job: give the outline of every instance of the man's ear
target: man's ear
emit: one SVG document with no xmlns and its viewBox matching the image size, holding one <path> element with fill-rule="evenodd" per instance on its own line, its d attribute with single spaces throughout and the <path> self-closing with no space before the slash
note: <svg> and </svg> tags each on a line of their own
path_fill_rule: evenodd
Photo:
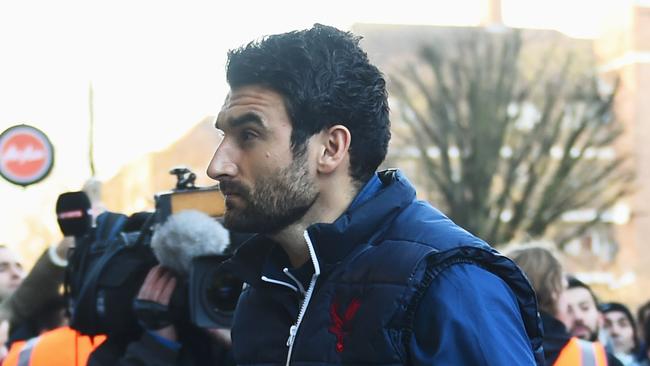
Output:
<svg viewBox="0 0 650 366">
<path fill-rule="evenodd" d="M 351 141 L 351 135 L 349 130 L 343 125 L 335 125 L 321 132 L 320 141 L 322 145 L 319 153 L 317 169 L 319 173 L 331 173 L 337 169 L 341 164 L 347 160 L 349 153 L 349 149 Z"/>
</svg>

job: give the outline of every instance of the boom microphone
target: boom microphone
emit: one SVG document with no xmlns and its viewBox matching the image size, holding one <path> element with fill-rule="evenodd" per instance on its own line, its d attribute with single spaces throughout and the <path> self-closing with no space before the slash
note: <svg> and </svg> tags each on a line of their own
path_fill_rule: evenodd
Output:
<svg viewBox="0 0 650 366">
<path fill-rule="evenodd" d="M 90 228 L 92 224 L 92 217 L 89 212 L 91 205 L 90 201 L 86 193 L 82 191 L 64 192 L 59 196 L 56 203 L 56 212 L 58 225 L 64 236 L 72 236 L 79 237 L 86 233 Z"/>
<path fill-rule="evenodd" d="M 151 242 L 151 246 L 156 257 L 161 265 L 172 270 L 177 274 L 185 277 L 189 276 L 192 259 L 201 256 L 222 254 L 230 242 L 229 233 L 218 221 L 204 213 L 194 210 L 185 210 L 172 215 L 159 227 L 155 229 Z"/>
</svg>

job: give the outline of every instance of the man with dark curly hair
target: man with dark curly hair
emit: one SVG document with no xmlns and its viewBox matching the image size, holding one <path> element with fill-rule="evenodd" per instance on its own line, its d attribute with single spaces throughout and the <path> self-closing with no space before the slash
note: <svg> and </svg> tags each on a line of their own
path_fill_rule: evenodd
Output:
<svg viewBox="0 0 650 366">
<path fill-rule="evenodd" d="M 242 245 L 227 265 L 247 283 L 237 305 L 232 332 L 233 350 L 237 364 L 256 365 L 378 364 L 387 365 L 542 365 L 541 332 L 533 290 L 517 266 L 478 238 L 463 230 L 426 202 L 417 200 L 414 187 L 399 170 L 376 171 L 386 156 L 390 136 L 389 107 L 384 77 L 360 47 L 358 36 L 319 24 L 309 29 L 269 36 L 229 52 L 227 75 L 230 92 L 214 124 L 223 137 L 208 168 L 208 175 L 219 182 L 226 201 L 225 226 L 230 230 L 260 233 Z"/>
</svg>

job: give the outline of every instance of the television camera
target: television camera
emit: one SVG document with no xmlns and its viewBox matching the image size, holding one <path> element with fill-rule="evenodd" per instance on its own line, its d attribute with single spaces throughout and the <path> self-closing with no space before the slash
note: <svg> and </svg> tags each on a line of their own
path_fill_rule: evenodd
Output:
<svg viewBox="0 0 650 366">
<path fill-rule="evenodd" d="M 225 209 L 224 199 L 217 187 L 195 187 L 196 175 L 186 168 L 178 167 L 169 172 L 177 177 L 176 187 L 168 192 L 155 194 L 155 212 L 139 212 L 127 217 L 120 213 L 105 212 L 96 217 L 96 225 L 91 225 L 90 202 L 83 192 L 68 192 L 61 195 L 57 202 L 57 218 L 64 236 L 75 236 L 75 245 L 69 256 L 69 264 L 66 272 L 65 291 L 69 305 L 70 325 L 86 335 L 118 335 L 122 337 L 137 337 L 142 331 L 133 309 L 134 300 L 149 270 L 158 263 L 165 265 L 166 258 L 157 253 L 167 251 L 167 258 L 176 257 L 173 252 L 190 255 L 191 263 L 186 265 L 173 295 L 169 306 L 173 320 L 189 321 L 196 326 L 206 328 L 228 328 L 243 284 L 234 274 L 221 265 L 230 255 L 231 248 L 249 235 L 225 232 L 231 238 L 230 243 L 217 243 L 217 238 L 211 248 L 202 238 L 212 238 L 214 230 L 224 230 L 219 223 Z M 172 224 L 175 217 L 188 210 L 196 210 L 212 218 L 207 225 L 197 226 Z M 176 238 L 188 239 L 172 248 L 156 248 L 166 245 L 165 240 L 172 242 Z M 201 250 L 194 247 L 202 245 Z"/>
</svg>

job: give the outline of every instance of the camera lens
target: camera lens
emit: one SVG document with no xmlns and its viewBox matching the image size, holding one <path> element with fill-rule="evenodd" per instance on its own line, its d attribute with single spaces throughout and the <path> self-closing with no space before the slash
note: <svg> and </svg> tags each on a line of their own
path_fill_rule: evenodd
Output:
<svg viewBox="0 0 650 366">
<path fill-rule="evenodd" d="M 237 303 L 243 287 L 243 281 L 239 279 L 225 262 L 231 255 L 210 255 L 193 259 L 189 285 L 190 289 L 190 316 L 193 324 L 205 328 L 231 327 Z"/>
<path fill-rule="evenodd" d="M 205 294 L 209 307 L 218 312 L 227 313 L 233 312 L 236 306 L 242 287 L 242 281 L 228 272 L 216 270 L 208 276 L 206 280 L 208 281 Z"/>
</svg>

